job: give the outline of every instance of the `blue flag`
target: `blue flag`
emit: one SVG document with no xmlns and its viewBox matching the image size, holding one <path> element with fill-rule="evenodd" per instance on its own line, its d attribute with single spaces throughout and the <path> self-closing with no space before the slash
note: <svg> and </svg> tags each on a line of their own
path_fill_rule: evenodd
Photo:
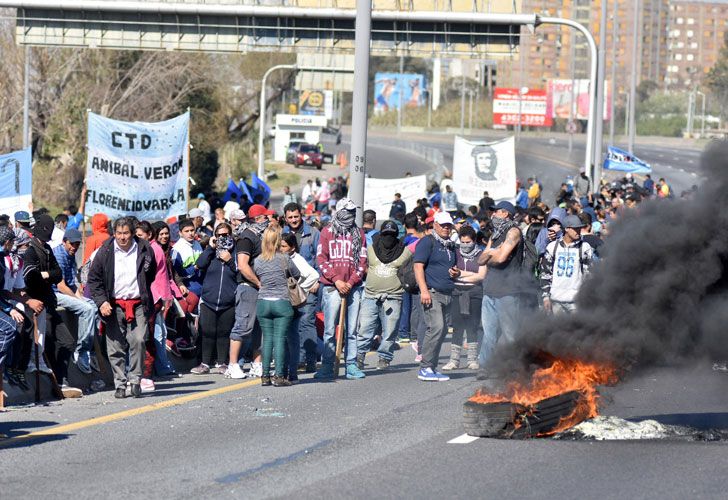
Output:
<svg viewBox="0 0 728 500">
<path fill-rule="evenodd" d="M 251 178 L 251 183 L 253 188 L 265 192 L 264 200 L 262 204 L 265 204 L 270 198 L 271 193 L 271 189 L 263 180 L 258 177 L 256 173 L 252 173 Z"/>
<path fill-rule="evenodd" d="M 231 200 L 235 196 L 235 201 L 239 203 L 243 193 L 238 186 L 234 183 L 231 178 L 228 182 L 228 186 L 223 198 L 223 202 L 227 202 Z"/>
<path fill-rule="evenodd" d="M 613 170 L 641 174 L 648 174 L 652 173 L 651 166 L 638 158 L 634 155 L 613 146 L 609 146 L 606 157 L 604 161 L 603 168 L 607 170 Z"/>
</svg>

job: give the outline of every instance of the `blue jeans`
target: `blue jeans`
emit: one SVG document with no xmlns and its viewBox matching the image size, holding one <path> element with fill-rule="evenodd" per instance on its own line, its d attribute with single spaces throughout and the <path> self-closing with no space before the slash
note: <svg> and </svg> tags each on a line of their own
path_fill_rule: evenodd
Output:
<svg viewBox="0 0 728 500">
<path fill-rule="evenodd" d="M 288 337 L 289 361 L 289 372 L 294 374 L 301 359 L 303 359 L 307 362 L 315 362 L 317 358 L 317 345 L 318 341 L 315 323 L 315 317 L 318 299 L 316 294 L 309 294 L 306 304 L 301 306 L 296 309 L 293 321 L 291 325 L 291 331 Z"/>
<path fill-rule="evenodd" d="M 481 368 L 485 367 L 498 342 L 513 342 L 517 336 L 521 321 L 520 298 L 514 295 L 504 296 L 499 298 L 484 295 L 482 303 L 481 315 L 483 334 L 478 361 Z"/>
<path fill-rule="evenodd" d="M 322 307 L 324 314 L 324 346 L 322 360 L 323 365 L 333 366 L 335 357 L 336 342 L 335 331 L 339 318 L 341 297 L 335 286 L 324 286 L 323 291 Z M 346 365 L 356 363 L 357 347 L 357 331 L 360 305 L 363 289 L 361 284 L 351 290 L 347 298 L 346 323 L 346 340 L 344 344 L 346 356 Z"/>
<path fill-rule="evenodd" d="M 164 320 L 164 311 L 160 311 L 155 315 L 154 330 L 154 339 L 156 350 L 154 365 L 155 372 L 159 375 L 168 375 L 174 372 L 175 370 L 168 359 L 166 346 L 167 334 L 167 329 Z"/>
<path fill-rule="evenodd" d="M 366 296 L 361 300 L 360 315 L 361 320 L 358 338 L 358 354 L 364 354 L 368 353 L 377 330 L 377 326 L 381 324 L 382 338 L 378 351 L 379 357 L 388 361 L 394 359 L 393 348 L 398 332 L 398 326 L 402 304 L 401 297 L 389 297 L 381 299 Z"/>
<path fill-rule="evenodd" d="M 398 326 L 399 334 L 400 339 L 410 339 L 410 317 L 412 309 L 412 294 L 405 292 L 402 297 L 402 304 L 400 318 Z"/>
<path fill-rule="evenodd" d="M 93 351 L 93 337 L 98 319 L 97 308 L 93 301 L 89 299 L 83 299 L 56 292 L 56 297 L 58 306 L 62 307 L 78 317 L 78 335 L 76 353 Z"/>
</svg>

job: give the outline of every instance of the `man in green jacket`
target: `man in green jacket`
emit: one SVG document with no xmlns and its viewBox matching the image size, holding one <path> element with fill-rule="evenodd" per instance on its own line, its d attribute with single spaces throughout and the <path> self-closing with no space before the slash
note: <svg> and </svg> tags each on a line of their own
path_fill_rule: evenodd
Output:
<svg viewBox="0 0 728 500">
<path fill-rule="evenodd" d="M 373 237 L 373 244 L 367 248 L 369 265 L 363 298 L 360 308 L 360 325 L 357 346 L 358 351 L 357 360 L 360 369 L 364 368 L 364 360 L 377 330 L 377 326 L 381 325 L 382 340 L 378 350 L 379 359 L 376 368 L 380 370 L 388 368 L 394 356 L 394 345 L 397 334 L 404 290 L 396 271 L 412 258 L 412 254 L 398 238 L 398 228 L 394 221 L 385 221 L 382 225 L 379 233 Z"/>
</svg>

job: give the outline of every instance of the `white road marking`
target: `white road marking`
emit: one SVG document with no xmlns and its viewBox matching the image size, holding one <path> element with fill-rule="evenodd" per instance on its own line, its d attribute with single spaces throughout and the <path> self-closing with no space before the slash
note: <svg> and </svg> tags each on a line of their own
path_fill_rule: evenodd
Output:
<svg viewBox="0 0 728 500">
<path fill-rule="evenodd" d="M 481 438 L 477 437 L 471 436 L 467 434 L 463 434 L 463 435 L 457 437 L 447 442 L 449 444 L 469 444 Z"/>
<path fill-rule="evenodd" d="M 693 172 L 691 172 L 691 174 L 693 177 L 697 177 L 698 176 L 697 173 Z"/>
<path fill-rule="evenodd" d="M 686 171 L 682 168 L 678 169 L 682 172 L 684 172 Z"/>
</svg>

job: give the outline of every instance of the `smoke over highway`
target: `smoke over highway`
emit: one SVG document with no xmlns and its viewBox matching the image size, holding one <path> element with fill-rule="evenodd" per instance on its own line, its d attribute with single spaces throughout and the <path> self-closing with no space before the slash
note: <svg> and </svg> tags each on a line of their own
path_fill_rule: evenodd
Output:
<svg viewBox="0 0 728 500">
<path fill-rule="evenodd" d="M 602 260 L 596 265 L 577 298 L 578 312 L 571 316 L 545 317 L 540 314 L 525 320 L 519 340 L 509 345 L 499 344 L 486 369 L 491 376 L 508 379 L 531 373 L 534 356 L 542 352 L 561 358 L 572 358 L 610 364 L 626 371 L 657 364 L 673 364 L 697 357 L 728 358 L 728 206 L 728 143 L 715 143 L 707 148 L 701 159 L 702 173 L 707 180 L 692 200 L 656 200 L 643 203 L 637 211 L 629 212 L 610 227 L 611 231 L 602 252 Z"/>
</svg>

